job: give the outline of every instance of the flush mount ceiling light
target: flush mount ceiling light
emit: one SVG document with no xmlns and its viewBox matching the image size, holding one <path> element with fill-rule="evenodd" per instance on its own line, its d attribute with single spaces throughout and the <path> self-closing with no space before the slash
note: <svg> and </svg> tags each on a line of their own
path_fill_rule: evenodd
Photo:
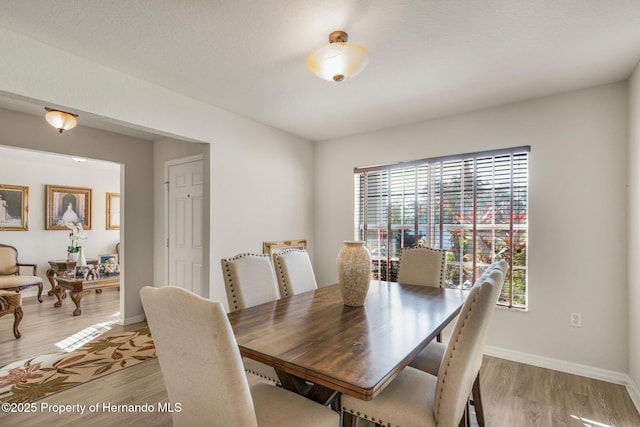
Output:
<svg viewBox="0 0 640 427">
<path fill-rule="evenodd" d="M 76 118 L 78 115 L 46 107 L 45 106 L 46 113 L 45 118 L 48 123 L 55 128 L 62 134 L 64 130 L 68 130 L 74 128 L 77 124 Z"/>
<path fill-rule="evenodd" d="M 369 61 L 369 56 L 368 52 L 365 48 L 353 43 L 347 43 L 348 35 L 345 31 L 334 31 L 329 36 L 329 44 L 322 47 L 309 54 L 306 61 L 309 69 L 319 77 L 326 80 L 331 81 L 340 82 L 355 76 L 363 70 L 367 65 Z"/>
</svg>

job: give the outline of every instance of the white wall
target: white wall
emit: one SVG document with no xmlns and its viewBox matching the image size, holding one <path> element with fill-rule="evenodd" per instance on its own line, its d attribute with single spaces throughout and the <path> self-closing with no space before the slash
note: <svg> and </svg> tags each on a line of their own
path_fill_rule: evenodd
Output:
<svg viewBox="0 0 640 427">
<path fill-rule="evenodd" d="M 45 274 L 49 266 L 48 261 L 67 258 L 66 248 L 69 244 L 69 230 L 45 230 L 46 194 L 45 185 L 67 186 L 92 188 L 92 228 L 83 232 L 87 239 L 79 242 L 84 247 L 87 258 L 95 258 L 100 254 L 115 253 L 115 246 L 119 239 L 119 230 L 106 230 L 106 192 L 118 193 L 120 189 L 120 165 L 113 163 L 77 163 L 68 156 L 44 155 L 40 153 L 24 158 L 24 152 L 17 153 L 20 158 L 16 159 L 10 151 L 17 151 L 4 149 L 0 153 L 0 183 L 28 187 L 28 231 L 0 231 L 0 243 L 12 245 L 18 249 L 20 263 L 36 263 L 38 267 L 38 275 L 44 279 L 44 292 L 51 289 Z M 26 296 L 36 294 L 36 290 L 31 288 L 22 292 Z M 31 269 L 26 269 L 21 274 L 31 274 Z"/>
<path fill-rule="evenodd" d="M 640 352 L 640 311 L 637 306 L 640 301 L 640 267 L 640 228 L 638 220 L 640 216 L 640 66 L 637 66 L 629 82 L 629 145 L 628 166 L 629 170 L 628 191 L 628 265 L 628 318 L 629 330 L 628 334 L 629 346 L 629 374 L 635 385 L 636 400 L 640 398 Z M 640 407 L 640 399 L 635 402 Z"/>
<path fill-rule="evenodd" d="M 163 285 L 166 267 L 164 256 L 164 201 L 166 193 L 162 184 L 164 177 L 164 164 L 167 160 L 199 154 L 204 155 L 205 180 L 210 192 L 209 207 L 210 244 L 206 246 L 203 256 L 208 259 L 211 267 L 206 291 L 211 299 L 227 304 L 220 260 L 245 252 L 262 253 L 262 241 L 297 239 L 307 239 L 310 253 L 313 257 L 313 175 L 314 167 L 312 143 L 304 140 L 258 124 L 249 124 L 237 128 L 233 140 L 222 139 L 209 145 L 188 143 L 167 139 L 154 142 L 155 194 L 155 276 L 157 285 Z"/>
<path fill-rule="evenodd" d="M 121 299 L 120 322 L 127 323 L 143 320 L 139 295 L 140 287 L 153 284 L 153 279 L 149 273 L 153 268 L 153 143 L 108 132 L 87 128 L 80 125 L 71 131 L 59 134 L 40 117 L 0 109 L 0 145 L 25 148 L 34 150 L 92 158 L 121 164 L 119 193 L 121 193 L 121 255 L 123 259 L 123 271 L 121 291 L 125 296 Z M 22 171 L 25 176 L 34 172 L 30 169 Z M 42 242 L 54 246 L 59 244 L 57 240 L 52 243 Z"/>
<path fill-rule="evenodd" d="M 506 349 L 618 372 L 628 372 L 627 286 L 626 255 L 627 85 L 619 83 L 396 128 L 378 132 L 322 142 L 315 144 L 316 168 L 315 180 L 316 198 L 316 245 L 315 266 L 320 283 L 336 282 L 335 259 L 342 241 L 353 237 L 353 167 L 525 145 L 531 145 L 530 166 L 529 311 L 525 313 L 506 310 L 496 310 L 486 344 Z M 582 312 L 583 328 L 569 327 L 570 312 Z"/>
<path fill-rule="evenodd" d="M 209 271 L 203 273 L 210 283 L 210 297 L 226 303 L 220 268 L 220 258 L 246 251 L 262 252 L 262 241 L 307 238 L 313 244 L 313 147 L 311 142 L 127 75 L 113 69 L 91 62 L 0 27 L 0 51 L 4 52 L 0 65 L 0 93 L 39 104 L 62 107 L 131 127 L 156 130 L 163 135 L 211 144 L 204 162 L 206 179 L 210 182 L 210 201 L 205 213 L 211 217 L 205 228 L 211 243 L 204 251 L 210 264 Z M 136 288 L 127 289 L 127 306 L 131 308 L 131 316 L 142 316 L 142 310 L 138 293 L 139 287 L 150 282 L 149 272 L 155 272 L 154 260 L 153 164 L 152 148 L 148 147 L 147 157 L 136 165 L 137 153 L 130 153 L 127 146 L 122 151 L 98 158 L 109 159 L 116 158 L 125 165 L 125 175 L 132 167 L 135 174 L 146 174 L 140 181 L 127 179 L 125 185 L 132 197 L 139 194 L 140 200 L 126 198 L 126 215 L 136 215 L 140 220 L 124 217 L 123 241 L 136 242 L 133 256 L 142 256 L 145 260 L 127 260 L 127 282 L 131 266 L 141 270 L 135 278 Z M 13 139 L 12 144 L 23 145 L 23 141 Z M 131 253 L 129 246 L 123 248 L 126 255 Z M 51 84 L 51 76 L 55 76 L 56 84 Z M 68 135 L 80 135 L 76 129 Z M 65 151 L 67 147 L 51 149 Z M 133 203 L 138 209 L 129 209 Z M 45 144 L 33 142 L 37 146 Z"/>
<path fill-rule="evenodd" d="M 242 130 L 242 137 L 232 143 L 218 142 L 211 144 L 210 160 L 211 164 L 211 262 L 212 268 L 210 298 L 226 303 L 226 297 L 220 264 L 220 260 L 244 252 L 262 253 L 262 242 L 295 239 L 306 239 L 312 257 L 315 250 L 313 223 L 314 219 L 313 190 L 314 163 L 312 143 L 293 136 L 286 136 L 277 131 L 267 132 L 261 129 L 247 127 Z"/>
<path fill-rule="evenodd" d="M 205 169 L 210 175 L 206 182 L 210 190 L 210 243 L 202 256 L 208 257 L 211 267 L 206 292 L 210 298 L 227 304 L 226 296 L 220 263 L 220 258 L 227 258 L 243 252 L 262 253 L 262 241 L 297 239 L 307 239 L 310 253 L 313 254 L 313 147 L 311 142 L 257 125 L 238 128 L 235 141 L 221 141 L 207 145 L 168 140 L 156 141 L 154 145 L 155 181 L 155 278 L 158 285 L 163 285 L 166 267 L 164 256 L 164 206 L 166 193 L 162 184 L 164 177 L 164 163 L 168 160 L 203 153 Z"/>
</svg>

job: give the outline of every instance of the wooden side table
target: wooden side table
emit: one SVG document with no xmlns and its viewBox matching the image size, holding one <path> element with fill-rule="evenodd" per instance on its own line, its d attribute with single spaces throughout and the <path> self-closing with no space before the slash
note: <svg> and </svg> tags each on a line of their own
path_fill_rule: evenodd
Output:
<svg viewBox="0 0 640 427">
<path fill-rule="evenodd" d="M 48 261 L 50 268 L 46 271 L 46 275 L 48 279 L 52 289 L 48 291 L 48 295 L 50 296 L 54 295 L 56 286 L 56 276 L 63 276 L 65 272 L 73 270 L 76 264 L 76 261 L 58 260 L 54 260 L 52 261 Z M 97 264 L 97 259 L 87 259 L 87 264 Z"/>
<path fill-rule="evenodd" d="M 73 313 L 74 316 L 78 316 L 81 314 L 81 310 L 80 306 L 83 296 L 93 290 L 100 291 L 105 288 L 120 286 L 119 276 L 107 276 L 102 278 L 90 280 L 66 278 L 62 277 L 57 277 L 57 285 L 55 289 L 55 295 L 58 300 L 53 306 L 57 308 L 62 306 L 62 299 L 66 289 L 71 292 L 71 298 L 75 304 L 76 308 Z"/>
</svg>

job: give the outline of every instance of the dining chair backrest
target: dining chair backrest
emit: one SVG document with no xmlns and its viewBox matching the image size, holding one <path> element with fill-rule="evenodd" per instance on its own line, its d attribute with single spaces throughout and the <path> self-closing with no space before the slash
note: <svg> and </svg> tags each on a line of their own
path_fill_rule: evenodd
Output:
<svg viewBox="0 0 640 427">
<path fill-rule="evenodd" d="M 478 374 L 482 361 L 483 350 L 487 325 L 493 311 L 505 277 L 503 270 L 499 268 L 493 268 L 478 279 L 471 289 L 458 317 L 446 348 L 438 374 L 434 402 L 434 416 L 438 425 L 457 425 L 462 417 L 474 382 Z"/>
<path fill-rule="evenodd" d="M 415 248 L 404 248 L 401 253 L 398 272 L 397 281 L 404 284 L 418 285 L 436 287 L 444 287 L 444 281 L 446 270 L 446 250 L 423 247 L 417 247 Z"/>
<path fill-rule="evenodd" d="M 281 252 L 277 252 L 273 254 L 273 261 L 280 292 L 281 296 L 285 297 L 317 289 L 317 284 L 311 262 L 307 251 L 299 249 L 288 249 Z"/>
<path fill-rule="evenodd" d="M 145 286 L 140 292 L 143 307 L 154 343 L 170 403 L 181 403 L 181 410 L 172 413 L 174 426 L 188 426 L 201 425 L 204 421 L 218 425 L 258 426 L 254 405 L 236 341 L 225 312 L 220 303 L 202 298 L 186 290 L 175 287 L 154 288 Z"/>
<path fill-rule="evenodd" d="M 243 253 L 230 258 L 221 260 L 223 278 L 225 283 L 226 293 L 230 311 L 233 311 L 276 300 L 280 298 L 280 293 L 277 285 L 271 260 L 269 254 L 259 254 Z"/>
</svg>

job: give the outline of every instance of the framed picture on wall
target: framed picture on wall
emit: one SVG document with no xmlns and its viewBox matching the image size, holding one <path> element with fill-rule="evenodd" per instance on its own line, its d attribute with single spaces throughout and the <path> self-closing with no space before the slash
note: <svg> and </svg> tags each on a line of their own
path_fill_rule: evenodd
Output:
<svg viewBox="0 0 640 427">
<path fill-rule="evenodd" d="M 0 231 L 28 231 L 28 187 L 3 184 L 0 184 Z"/>
<path fill-rule="evenodd" d="M 106 193 L 106 230 L 120 230 L 120 193 Z"/>
<path fill-rule="evenodd" d="M 69 229 L 63 223 L 69 222 L 74 224 L 81 223 L 86 230 L 91 229 L 91 223 L 92 189 L 86 188 L 46 185 L 46 209 L 45 230 L 65 230 Z"/>
<path fill-rule="evenodd" d="M 271 241 L 267 241 L 263 242 L 263 253 L 266 254 L 273 255 L 273 253 L 282 251 L 288 249 L 307 249 L 307 243 L 306 239 L 299 239 L 297 240 Z"/>
</svg>

